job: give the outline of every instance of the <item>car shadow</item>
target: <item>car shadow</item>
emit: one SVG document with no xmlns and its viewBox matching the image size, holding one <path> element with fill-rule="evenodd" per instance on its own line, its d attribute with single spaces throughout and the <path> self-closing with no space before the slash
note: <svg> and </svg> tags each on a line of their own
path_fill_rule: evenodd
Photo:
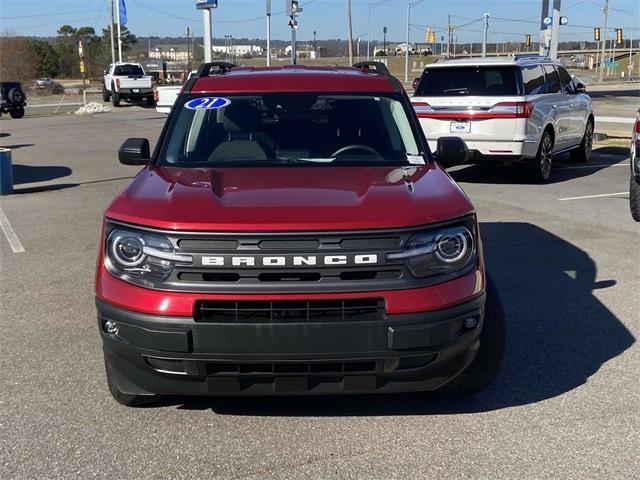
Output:
<svg viewBox="0 0 640 480">
<path fill-rule="evenodd" d="M 13 164 L 12 167 L 13 179 L 14 185 L 42 182 L 64 177 L 71 175 L 72 171 L 71 168 L 64 166 L 52 166 L 48 165 L 38 166 L 33 166 L 17 164 Z"/>
<path fill-rule="evenodd" d="M 211 410 L 217 414 L 271 416 L 365 416 L 388 415 L 432 415 L 482 412 L 535 403 L 564 394 L 582 385 L 607 362 L 627 350 L 635 341 L 630 332 L 593 294 L 594 289 L 612 288 L 616 283 L 615 279 L 597 279 L 597 266 L 586 252 L 561 238 L 531 223 L 481 223 L 487 267 L 498 288 L 504 304 L 508 326 L 507 347 L 503 368 L 493 385 L 471 399 L 458 400 L 425 393 L 348 396 L 243 398 L 200 398 L 170 397 L 158 406 L 174 406 L 181 409 Z"/>
<path fill-rule="evenodd" d="M 625 160 L 628 156 L 628 148 L 610 147 L 595 147 L 590 161 L 586 163 L 578 163 L 572 162 L 568 153 L 562 154 L 554 158 L 554 164 L 550 179 L 544 183 L 549 184 L 558 183 L 573 179 L 592 175 L 601 170 Z M 539 183 L 532 179 L 525 164 L 515 164 L 507 166 L 499 166 L 492 163 L 478 163 L 448 169 L 448 172 L 456 182 L 487 184 L 530 184 Z"/>
</svg>

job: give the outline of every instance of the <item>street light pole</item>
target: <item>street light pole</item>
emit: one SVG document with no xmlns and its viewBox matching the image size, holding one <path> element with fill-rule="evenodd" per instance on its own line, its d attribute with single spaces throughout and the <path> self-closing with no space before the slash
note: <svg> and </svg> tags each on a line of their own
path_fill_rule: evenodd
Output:
<svg viewBox="0 0 640 480">
<path fill-rule="evenodd" d="M 351 66 L 353 63 L 353 38 L 352 29 L 351 0 L 347 0 L 346 4 L 347 12 L 348 39 L 348 43 L 349 63 Z"/>
<path fill-rule="evenodd" d="M 608 24 L 609 4 L 609 0 L 606 0 L 604 10 L 605 20 L 604 31 L 603 33 L 604 35 L 602 43 L 602 48 L 600 62 L 599 81 L 602 82 L 603 78 L 603 65 L 606 53 L 607 32 Z"/>
<path fill-rule="evenodd" d="M 271 66 L 271 55 L 270 50 L 271 50 L 270 46 L 271 40 L 271 0 L 266 0 L 266 6 L 267 28 L 266 46 L 267 54 L 267 66 Z"/>
</svg>

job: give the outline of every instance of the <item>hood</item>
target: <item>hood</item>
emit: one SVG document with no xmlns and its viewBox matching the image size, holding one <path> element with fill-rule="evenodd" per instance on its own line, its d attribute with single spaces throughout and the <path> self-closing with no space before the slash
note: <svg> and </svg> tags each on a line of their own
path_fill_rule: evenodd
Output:
<svg viewBox="0 0 640 480">
<path fill-rule="evenodd" d="M 221 231 L 291 231 L 375 229 L 419 226 L 452 219 L 472 212 L 473 208 L 468 198 L 449 176 L 436 164 L 417 167 L 365 167 L 303 166 L 252 168 L 208 168 L 204 169 L 146 166 L 114 200 L 105 213 L 105 217 L 128 223 L 170 230 Z"/>
</svg>

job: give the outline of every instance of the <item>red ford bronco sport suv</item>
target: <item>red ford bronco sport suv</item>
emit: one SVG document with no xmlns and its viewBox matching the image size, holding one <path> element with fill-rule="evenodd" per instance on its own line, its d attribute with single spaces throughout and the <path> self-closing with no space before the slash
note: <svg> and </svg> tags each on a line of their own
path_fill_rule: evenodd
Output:
<svg viewBox="0 0 640 480">
<path fill-rule="evenodd" d="M 116 400 L 126 405 L 140 405 L 158 400 L 163 395 L 250 395 L 362 393 L 437 390 L 453 394 L 472 394 L 488 386 L 498 371 L 504 347 L 504 319 L 499 298 L 485 271 L 477 221 L 469 199 L 433 158 L 405 90 L 382 64 L 372 62 L 348 67 L 241 67 L 221 62 L 202 65 L 180 95 L 169 116 L 152 155 L 147 139 L 127 139 L 118 152 L 122 164 L 146 165 L 106 210 L 96 276 L 96 300 L 109 388 Z M 466 154 L 464 143 L 456 138 L 440 138 L 436 159 L 443 163 L 456 161 Z"/>
</svg>

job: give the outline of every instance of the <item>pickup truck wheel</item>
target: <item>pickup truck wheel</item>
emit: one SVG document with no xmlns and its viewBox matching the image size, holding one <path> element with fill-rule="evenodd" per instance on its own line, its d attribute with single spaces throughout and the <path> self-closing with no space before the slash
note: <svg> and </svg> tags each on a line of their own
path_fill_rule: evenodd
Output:
<svg viewBox="0 0 640 480">
<path fill-rule="evenodd" d="M 590 157 L 592 150 L 593 143 L 594 125 L 593 121 L 589 120 L 585 128 L 585 130 L 580 146 L 570 152 L 571 160 L 578 163 L 584 163 L 588 161 Z"/>
<path fill-rule="evenodd" d="M 486 302 L 483 327 L 480 337 L 480 346 L 476 358 L 461 374 L 439 389 L 436 393 L 451 396 L 468 396 L 478 393 L 486 388 L 492 383 L 500 369 L 505 350 L 506 336 L 506 322 L 502 302 L 493 281 L 487 276 Z"/>
<path fill-rule="evenodd" d="M 531 177 L 538 182 L 545 182 L 549 180 L 551 173 L 552 165 L 553 138 L 550 132 L 547 129 L 543 134 L 537 154 L 530 165 Z"/>
<path fill-rule="evenodd" d="M 132 407 L 150 405 L 156 403 L 161 399 L 161 395 L 134 395 L 125 393 L 120 391 L 114 380 L 114 376 L 111 365 L 109 363 L 105 355 L 104 360 L 108 386 L 111 394 L 117 402 L 123 405 Z"/>
<path fill-rule="evenodd" d="M 113 91 L 113 93 L 111 95 L 112 105 L 115 107 L 119 107 L 121 98 L 119 93 L 115 91 Z"/>
<path fill-rule="evenodd" d="M 630 197 L 630 208 L 631 214 L 633 218 L 636 222 L 640 222 L 640 185 L 636 179 L 631 175 L 630 184 L 630 189 L 629 193 Z"/>
<path fill-rule="evenodd" d="M 14 108 L 9 111 L 10 116 L 15 119 L 19 119 L 25 116 L 25 110 L 23 106 L 19 106 Z"/>
<path fill-rule="evenodd" d="M 106 88 L 104 84 L 103 83 L 102 90 L 102 97 L 104 102 L 108 102 L 110 99 L 110 93 Z"/>
<path fill-rule="evenodd" d="M 146 97 L 146 105 L 150 107 L 153 107 L 155 105 L 155 101 L 154 97 Z"/>
</svg>

